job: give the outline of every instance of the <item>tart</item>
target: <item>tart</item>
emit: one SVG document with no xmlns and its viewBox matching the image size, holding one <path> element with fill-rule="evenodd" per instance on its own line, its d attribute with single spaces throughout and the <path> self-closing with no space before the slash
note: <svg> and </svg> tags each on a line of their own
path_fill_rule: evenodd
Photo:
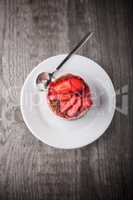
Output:
<svg viewBox="0 0 133 200">
<path fill-rule="evenodd" d="M 75 120 L 81 117 L 89 110 L 93 103 L 91 98 L 91 94 L 90 89 L 86 82 L 80 77 L 76 75 L 71 74 L 67 74 L 63 76 L 62 76 L 49 84 L 48 87 L 48 93 L 47 97 L 49 105 L 52 110 L 56 115 L 68 120 Z"/>
</svg>

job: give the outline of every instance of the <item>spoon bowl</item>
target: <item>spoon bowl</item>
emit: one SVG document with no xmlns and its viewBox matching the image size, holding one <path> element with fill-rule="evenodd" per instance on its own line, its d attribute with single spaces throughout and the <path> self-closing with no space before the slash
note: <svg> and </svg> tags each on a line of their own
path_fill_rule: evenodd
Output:
<svg viewBox="0 0 133 200">
<path fill-rule="evenodd" d="M 37 77 L 36 82 L 37 89 L 40 91 L 44 91 L 47 90 L 47 85 L 49 80 L 51 80 L 51 73 L 45 72 L 40 73 Z M 54 79 L 53 77 L 52 80 Z"/>
</svg>

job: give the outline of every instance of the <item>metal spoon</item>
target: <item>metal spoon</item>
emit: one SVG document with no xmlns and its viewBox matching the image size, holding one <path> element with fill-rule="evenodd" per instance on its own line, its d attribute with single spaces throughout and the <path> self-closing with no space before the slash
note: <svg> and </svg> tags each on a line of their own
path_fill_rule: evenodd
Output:
<svg viewBox="0 0 133 200">
<path fill-rule="evenodd" d="M 63 60 L 56 68 L 55 71 L 49 73 L 47 72 L 43 72 L 39 74 L 36 80 L 36 84 L 38 89 L 41 91 L 43 91 L 47 89 L 48 85 L 52 80 L 53 76 L 63 65 L 76 51 L 77 53 L 77 49 L 78 50 L 90 39 L 93 34 L 93 32 L 90 32 L 86 34 L 83 38 L 74 48 Z"/>
</svg>

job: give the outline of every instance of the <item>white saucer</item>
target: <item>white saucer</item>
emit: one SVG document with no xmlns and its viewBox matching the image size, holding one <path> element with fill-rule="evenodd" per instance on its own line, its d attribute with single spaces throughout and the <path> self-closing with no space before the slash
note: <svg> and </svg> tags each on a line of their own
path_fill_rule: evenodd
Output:
<svg viewBox="0 0 133 200">
<path fill-rule="evenodd" d="M 27 126 L 34 136 L 35 136 L 43 142 L 49 145 L 54 147 L 68 149 L 81 147 L 91 143 L 101 136 L 105 131 L 108 127 L 113 117 L 115 110 L 115 106 L 116 100 L 114 88 L 111 80 L 105 71 L 98 64 L 91 60 L 85 57 L 77 55 L 72 56 L 72 58 L 66 62 L 62 68 L 57 74 L 56 77 L 58 77 L 64 74 L 71 73 L 81 76 L 88 84 L 92 92 L 93 104 L 92 108 L 88 112 L 85 116 L 77 120 L 69 121 L 62 119 L 58 117 L 52 112 L 48 106 L 45 93 L 37 91 L 35 83 L 36 78 L 38 74 L 44 71 L 50 72 L 54 70 L 56 67 L 63 59 L 67 55 L 58 55 L 45 60 L 36 67 L 32 71 L 28 76 L 25 82 L 21 91 L 21 111 L 25 122 Z"/>
</svg>

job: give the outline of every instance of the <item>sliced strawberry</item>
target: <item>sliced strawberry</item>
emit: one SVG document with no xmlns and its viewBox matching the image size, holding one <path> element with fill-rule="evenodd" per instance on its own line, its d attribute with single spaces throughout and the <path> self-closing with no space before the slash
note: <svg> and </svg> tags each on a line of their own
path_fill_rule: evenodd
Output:
<svg viewBox="0 0 133 200">
<path fill-rule="evenodd" d="M 78 111 L 81 106 L 81 98 L 79 97 L 77 97 L 77 100 L 75 104 L 67 111 L 67 115 L 71 117 L 75 116 L 76 115 Z"/>
<path fill-rule="evenodd" d="M 82 95 L 84 98 L 87 97 L 89 98 L 91 96 L 89 87 L 86 86 L 82 91 Z"/>
<path fill-rule="evenodd" d="M 59 93 L 58 94 L 62 93 L 63 94 L 71 92 L 71 85 L 69 80 L 63 80 L 65 81 L 58 82 L 54 87 L 55 92 Z"/>
<path fill-rule="evenodd" d="M 76 96 L 74 94 L 71 99 L 69 101 L 65 102 L 61 101 L 63 102 L 60 102 L 60 112 L 64 112 L 74 104 L 76 100 Z"/>
<path fill-rule="evenodd" d="M 71 96 L 71 94 L 58 94 L 57 97 L 60 101 L 65 101 L 70 100 Z"/>
<path fill-rule="evenodd" d="M 85 110 L 85 108 L 89 108 L 92 104 L 92 100 L 87 97 L 86 97 L 84 98 L 83 98 L 82 102 L 82 106 Z"/>
<path fill-rule="evenodd" d="M 72 87 L 72 91 L 81 91 L 79 90 L 83 89 L 84 85 L 82 80 L 79 78 L 75 77 L 71 77 L 70 80 Z"/>
</svg>

